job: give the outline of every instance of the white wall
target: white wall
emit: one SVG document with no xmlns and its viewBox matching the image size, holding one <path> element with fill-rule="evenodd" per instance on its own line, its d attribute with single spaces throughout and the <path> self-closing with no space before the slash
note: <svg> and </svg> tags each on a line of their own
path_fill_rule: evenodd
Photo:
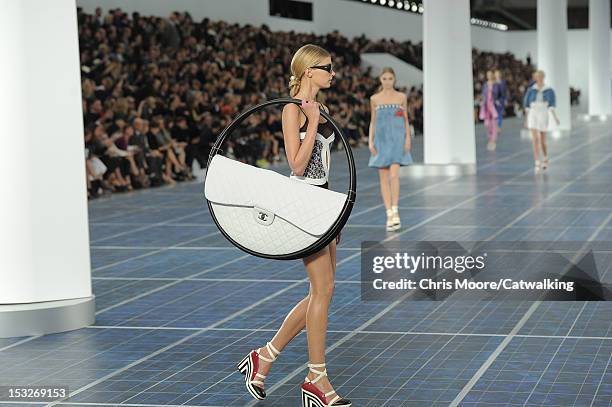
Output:
<svg viewBox="0 0 612 407">
<path fill-rule="evenodd" d="M 507 32 L 498 31 L 471 25 L 471 31 L 472 47 L 479 49 L 477 50 L 485 51 L 498 52 L 499 50 L 504 48 L 506 39 L 505 38 Z"/>
<path fill-rule="evenodd" d="M 532 63 L 536 61 L 537 57 L 537 35 L 536 31 L 511 31 L 504 33 L 504 41 L 498 51 L 503 52 L 509 51 L 514 53 L 515 57 L 524 61 L 525 61 L 528 53 L 531 54 Z"/>
</svg>

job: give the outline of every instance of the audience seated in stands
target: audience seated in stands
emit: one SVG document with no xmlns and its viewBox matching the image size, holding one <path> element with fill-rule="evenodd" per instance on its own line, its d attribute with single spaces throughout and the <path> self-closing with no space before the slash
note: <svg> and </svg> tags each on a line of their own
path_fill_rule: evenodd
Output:
<svg viewBox="0 0 612 407">
<path fill-rule="evenodd" d="M 174 12 L 167 18 L 143 16 L 136 12 L 130 15 L 117 8 L 103 15 L 100 8 L 91 16 L 79 9 L 78 13 L 88 187 L 91 197 L 103 192 L 125 191 L 193 179 L 192 166 L 195 161 L 204 168 L 216 137 L 238 113 L 265 100 L 288 96 L 288 70 L 293 52 L 299 44 L 312 43 L 320 44 L 332 53 L 336 75 L 332 88 L 325 92 L 321 102 L 326 104 L 355 147 L 367 143 L 367 130 L 369 122 L 369 98 L 378 88 L 378 78 L 368 69 L 362 70 L 360 56 L 364 52 L 388 52 L 418 67 L 422 68 L 422 44 L 384 39 L 373 41 L 362 35 L 351 40 L 336 31 L 323 35 L 288 32 L 272 32 L 267 26 L 255 27 L 205 19 L 195 23 L 189 13 Z M 228 142 L 227 155 L 263 168 L 284 158 L 284 146 L 278 111 L 262 112 L 244 124 Z M 474 93 L 478 96 L 486 69 L 501 68 L 510 88 L 506 115 L 515 114 L 533 67 L 518 60 L 511 54 L 498 54 L 473 50 Z M 415 134 L 423 134 L 423 87 L 407 88 L 409 118 Z"/>
</svg>

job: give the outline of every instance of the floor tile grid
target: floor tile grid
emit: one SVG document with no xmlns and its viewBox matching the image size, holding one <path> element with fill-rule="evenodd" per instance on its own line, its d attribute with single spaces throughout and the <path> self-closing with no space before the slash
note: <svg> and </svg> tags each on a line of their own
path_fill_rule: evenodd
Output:
<svg viewBox="0 0 612 407">
<path fill-rule="evenodd" d="M 495 359 L 504 349 L 513 338 L 515 334 L 519 332 L 520 328 L 516 329 L 516 328 L 507 336 L 490 357 L 482 366 L 479 370 L 466 385 L 457 396 L 450 405 L 450 407 L 458 406 L 480 378 L 494 361 Z M 538 384 L 564 342 L 567 338 L 563 338 L 544 371 L 533 388 L 532 391 L 536 389 Z M 583 247 L 587 245 L 590 241 L 594 240 L 605 226 L 612 218 L 612 216 L 609 216 L 606 222 L 599 227 L 587 241 Z M 582 306 L 581 310 L 577 315 L 567 333 L 569 334 L 578 320 L 587 303 L 585 302 Z M 541 303 L 541 301 L 535 301 L 528 312 L 533 313 Z M 589 171 L 601 164 L 601 160 L 592 167 Z M 612 154 L 605 156 L 609 158 Z"/>
</svg>

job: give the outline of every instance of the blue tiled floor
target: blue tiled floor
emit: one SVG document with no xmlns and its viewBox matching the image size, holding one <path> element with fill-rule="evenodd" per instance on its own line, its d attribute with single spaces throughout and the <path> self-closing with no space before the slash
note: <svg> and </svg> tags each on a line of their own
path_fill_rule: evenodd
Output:
<svg viewBox="0 0 612 407">
<path fill-rule="evenodd" d="M 496 403 L 506 403 L 510 405 L 583 406 L 609 406 L 612 396 L 609 385 L 611 384 L 610 359 L 612 352 L 612 344 L 610 340 L 597 339 L 523 338 L 514 338 L 509 345 L 498 357 L 464 400 L 464 405 L 469 406 L 490 405 Z"/>
<path fill-rule="evenodd" d="M 570 136 L 549 139 L 551 166 L 547 172 L 534 175 L 530 141 L 520 135 L 517 121 L 507 120 L 496 152 L 487 152 L 483 127 L 477 127 L 478 175 L 458 177 L 403 178 L 400 204 L 403 226 L 401 233 L 389 234 L 383 230 L 385 216 L 375 171 L 367 168 L 367 149 L 354 150 L 358 168 L 358 199 L 339 246 L 336 290 L 330 311 L 327 360 L 330 376 L 339 393 L 352 399 L 355 406 L 547 406 L 612 406 L 612 304 L 605 302 L 466 301 L 375 303 L 360 300 L 360 243 L 367 240 L 450 240 L 595 241 L 595 258 L 602 281 L 612 282 L 612 130 L 602 124 L 577 122 Z M 256 405 L 245 391 L 242 376 L 234 372 L 234 364 L 249 350 L 268 341 L 291 308 L 309 289 L 301 261 L 268 261 L 246 255 L 222 239 L 211 220 L 202 195 L 203 186 L 195 183 L 120 195 L 94 201 L 89 204 L 93 285 L 97 300 L 96 325 L 76 331 L 31 338 L 0 339 L 0 385 L 68 384 L 73 395 L 60 406 L 161 405 L 215 406 L 299 406 L 298 384 L 304 379 L 307 350 L 305 333 L 299 334 L 274 365 L 266 384 L 270 396 Z M 332 188 L 341 189 L 341 176 L 331 179 Z M 417 139 L 415 157 L 422 157 L 422 142 Z M 16 406 L 3 400 L 0 406 Z"/>
</svg>

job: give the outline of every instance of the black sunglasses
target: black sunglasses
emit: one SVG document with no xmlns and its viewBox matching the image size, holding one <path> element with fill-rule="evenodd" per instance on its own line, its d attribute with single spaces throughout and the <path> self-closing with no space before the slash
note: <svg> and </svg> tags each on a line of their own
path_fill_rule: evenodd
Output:
<svg viewBox="0 0 612 407">
<path fill-rule="evenodd" d="M 331 62 L 330 64 L 315 66 L 309 67 L 312 69 L 319 69 L 327 71 L 330 74 L 333 69 Z"/>
</svg>

